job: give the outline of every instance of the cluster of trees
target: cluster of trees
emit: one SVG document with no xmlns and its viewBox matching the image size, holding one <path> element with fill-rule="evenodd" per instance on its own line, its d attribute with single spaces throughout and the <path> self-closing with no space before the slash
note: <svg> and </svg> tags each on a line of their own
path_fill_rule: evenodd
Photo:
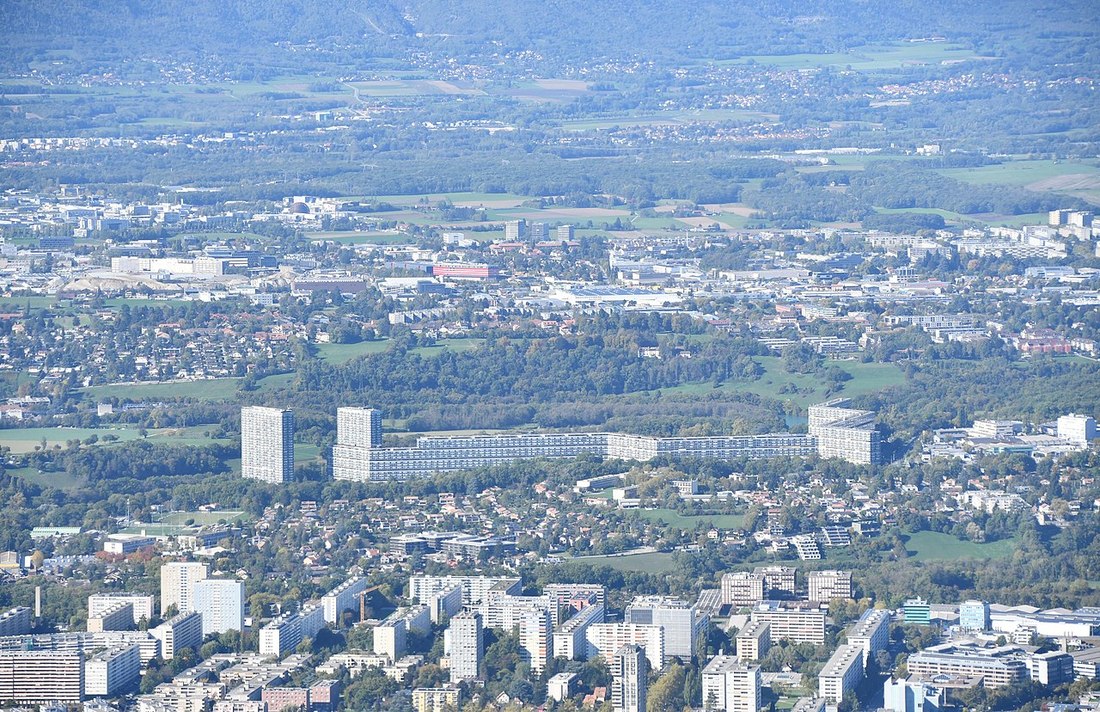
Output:
<svg viewBox="0 0 1100 712">
<path fill-rule="evenodd" d="M 106 480 L 129 479 L 140 481 L 151 477 L 225 473 L 229 471 L 227 460 L 237 455 L 235 448 L 214 444 L 201 447 L 179 446 L 141 441 L 136 441 L 105 447 L 73 447 L 58 453 L 39 451 L 28 455 L 28 465 L 47 472 L 63 472 L 71 478 L 90 483 Z"/>
</svg>

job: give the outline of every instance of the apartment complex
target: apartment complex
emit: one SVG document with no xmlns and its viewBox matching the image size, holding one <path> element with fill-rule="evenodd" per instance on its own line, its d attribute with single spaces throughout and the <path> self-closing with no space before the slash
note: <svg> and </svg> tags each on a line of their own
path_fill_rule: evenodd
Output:
<svg viewBox="0 0 1100 712">
<path fill-rule="evenodd" d="M 810 572 L 807 576 L 808 586 L 808 597 L 810 601 L 827 603 L 835 598 L 846 599 L 852 599 L 852 571 L 827 570 Z"/>
<path fill-rule="evenodd" d="M 221 634 L 231 630 L 244 631 L 244 585 L 242 581 L 223 579 L 207 579 L 195 583 L 193 594 L 193 609 L 201 614 L 204 637 L 213 633 Z"/>
<path fill-rule="evenodd" d="M 179 613 L 188 612 L 194 610 L 193 594 L 195 584 L 199 581 L 206 579 L 208 570 L 206 564 L 195 562 L 170 562 L 163 565 L 160 570 L 161 590 L 161 615 L 164 616 L 174 605 Z"/>
<path fill-rule="evenodd" d="M 321 599 L 325 622 L 334 626 L 339 625 L 341 615 L 348 610 L 358 613 L 359 609 L 359 595 L 367 589 L 367 581 L 361 577 L 353 577 L 326 594 Z"/>
<path fill-rule="evenodd" d="M 479 666 L 484 654 L 484 635 L 481 615 L 477 612 L 469 611 L 460 613 L 452 617 L 448 631 L 450 671 L 451 682 L 478 678 L 479 674 Z"/>
<path fill-rule="evenodd" d="M 822 458 L 839 458 L 858 464 L 872 464 L 881 462 L 882 455 L 880 435 L 874 425 L 875 414 L 871 411 L 846 408 L 849 399 L 838 398 L 809 408 L 808 419 L 808 433 L 815 439 L 816 451 Z"/>
<path fill-rule="evenodd" d="M 655 437 L 615 433 L 523 433 L 519 434 L 421 437 L 412 447 L 381 447 L 380 418 L 373 409 L 339 408 L 337 442 L 333 449 L 333 475 L 335 479 L 359 481 L 402 480 L 427 476 L 431 474 L 505 464 L 518 460 L 542 458 L 569 459 L 588 454 L 610 459 L 649 461 L 659 456 L 729 460 L 743 457 L 758 458 L 807 456 L 816 453 L 824 457 L 837 457 L 856 463 L 877 463 L 881 456 L 878 432 L 874 429 L 872 412 L 841 408 L 842 399 L 810 408 L 810 435 L 780 433 L 753 436 Z"/>
<path fill-rule="evenodd" d="M 65 652 L 54 651 L 24 650 L 24 651 L 0 651 L 0 702 L 10 702 L 22 705 L 34 705 L 46 703 L 77 703 L 83 700 L 85 686 L 83 653 L 79 651 Z"/>
<path fill-rule="evenodd" d="M 646 712 L 646 696 L 648 681 L 648 672 L 646 662 L 646 655 L 642 648 L 637 645 L 623 645 L 615 652 L 610 665 L 612 676 L 612 707 L 615 712 Z"/>
<path fill-rule="evenodd" d="M 243 477 L 273 483 L 282 483 L 291 479 L 294 462 L 294 416 L 291 410 L 258 406 L 249 406 L 241 409 L 241 473 Z"/>
<path fill-rule="evenodd" d="M 891 615 L 888 611 L 875 609 L 871 609 L 864 612 L 861 616 L 849 629 L 846 636 L 848 644 L 858 646 L 863 652 L 863 664 L 865 668 L 876 651 L 886 649 L 889 643 L 889 624 Z"/>
<path fill-rule="evenodd" d="M 643 648 L 652 669 L 658 670 L 663 668 L 665 656 L 664 630 L 661 626 L 620 623 L 600 623 L 589 625 L 586 634 L 587 647 L 586 656 L 589 659 L 599 656 L 609 658 L 624 645 L 637 645 Z"/>
<path fill-rule="evenodd" d="M 688 661 L 693 655 L 696 640 L 703 635 L 708 621 L 706 616 L 700 614 L 695 607 L 679 599 L 662 596 L 641 596 L 634 599 L 625 610 L 625 624 L 656 625 L 663 629 L 664 645 L 664 654 L 666 659 L 676 656 Z"/>
<path fill-rule="evenodd" d="M 722 603 L 735 606 L 745 606 L 757 603 L 765 598 L 765 576 L 751 572 L 733 572 L 722 575 L 721 586 Z"/>
<path fill-rule="evenodd" d="M 749 662 L 761 660 L 770 648 L 770 625 L 766 621 L 758 620 L 749 620 L 746 624 L 736 635 L 735 641 L 737 658 L 742 661 Z"/>
<path fill-rule="evenodd" d="M 839 646 L 831 656 L 822 669 L 818 676 L 819 688 L 819 696 L 831 702 L 838 704 L 843 700 L 845 695 L 855 690 L 862 680 L 864 675 L 863 652 L 860 646 L 848 644 Z"/>
<path fill-rule="evenodd" d="M 767 601 L 759 604 L 753 609 L 751 616 L 752 620 L 769 624 L 770 639 L 774 641 L 785 638 L 794 642 L 821 645 L 825 643 L 825 623 L 826 611 L 817 604 L 809 604 L 797 602 L 785 602 Z"/>
<path fill-rule="evenodd" d="M 154 596 L 144 594 L 111 592 L 107 593 L 93 594 L 88 597 L 88 618 L 99 616 L 122 601 L 130 604 L 134 625 L 138 624 L 142 619 L 151 620 L 154 612 Z M 162 588 L 164 578 L 162 572 Z"/>
</svg>

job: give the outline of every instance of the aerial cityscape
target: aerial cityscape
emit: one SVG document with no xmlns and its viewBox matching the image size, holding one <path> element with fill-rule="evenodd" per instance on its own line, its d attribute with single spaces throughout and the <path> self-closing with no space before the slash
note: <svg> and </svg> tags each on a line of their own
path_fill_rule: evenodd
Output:
<svg viewBox="0 0 1100 712">
<path fill-rule="evenodd" d="M 476 0 L 74 0 L 4 0 L 0 19 L 0 709 L 57 712 L 1100 712 L 1100 6 L 1090 0 L 902 0 L 507 2 Z"/>
</svg>

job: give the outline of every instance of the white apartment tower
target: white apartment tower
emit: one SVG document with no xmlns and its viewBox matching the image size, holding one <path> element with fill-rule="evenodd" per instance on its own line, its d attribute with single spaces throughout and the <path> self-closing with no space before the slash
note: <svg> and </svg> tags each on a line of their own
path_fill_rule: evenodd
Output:
<svg viewBox="0 0 1100 712">
<path fill-rule="evenodd" d="M 484 635 L 481 615 L 475 611 L 466 611 L 453 616 L 450 621 L 449 633 L 450 651 L 449 655 L 450 665 L 450 678 L 452 682 L 477 678 L 479 666 L 484 654 Z"/>
<path fill-rule="evenodd" d="M 257 406 L 249 406 L 241 409 L 241 452 L 243 477 L 273 483 L 282 483 L 291 479 L 294 462 L 294 418 L 291 410 Z"/>
<path fill-rule="evenodd" d="M 337 442 L 342 445 L 346 445 L 358 447 L 382 447 L 382 419 L 380 410 L 360 407 L 339 407 L 337 411 Z"/>
<path fill-rule="evenodd" d="M 614 712 L 646 712 L 646 693 L 648 680 L 646 656 L 643 649 L 636 645 L 625 645 L 618 649 L 612 660 L 611 671 L 613 677 L 612 686 L 612 704 Z"/>
<path fill-rule="evenodd" d="M 719 655 L 711 660 L 702 672 L 703 701 L 704 709 L 708 712 L 758 712 L 761 705 L 761 675 L 759 666 L 746 664 L 731 656 Z"/>
<path fill-rule="evenodd" d="M 231 630 L 244 631 L 244 585 L 241 581 L 225 579 L 205 579 L 195 583 L 193 594 L 193 609 L 202 614 L 203 636 L 213 633 L 221 634 Z"/>
<path fill-rule="evenodd" d="M 193 595 L 194 586 L 199 581 L 207 578 L 207 565 L 197 562 L 171 562 L 163 565 L 160 572 L 161 580 L 161 613 L 163 617 L 174 604 L 180 614 L 194 610 Z"/>
</svg>

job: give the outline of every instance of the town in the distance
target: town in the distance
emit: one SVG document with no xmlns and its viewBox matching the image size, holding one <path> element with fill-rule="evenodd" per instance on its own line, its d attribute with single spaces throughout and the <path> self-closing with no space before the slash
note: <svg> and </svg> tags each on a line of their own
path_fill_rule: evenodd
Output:
<svg viewBox="0 0 1100 712">
<path fill-rule="evenodd" d="M 1100 4 L 1093 0 L 506 0 L 0 0 L 0 712 L 1100 712 Z"/>
</svg>

